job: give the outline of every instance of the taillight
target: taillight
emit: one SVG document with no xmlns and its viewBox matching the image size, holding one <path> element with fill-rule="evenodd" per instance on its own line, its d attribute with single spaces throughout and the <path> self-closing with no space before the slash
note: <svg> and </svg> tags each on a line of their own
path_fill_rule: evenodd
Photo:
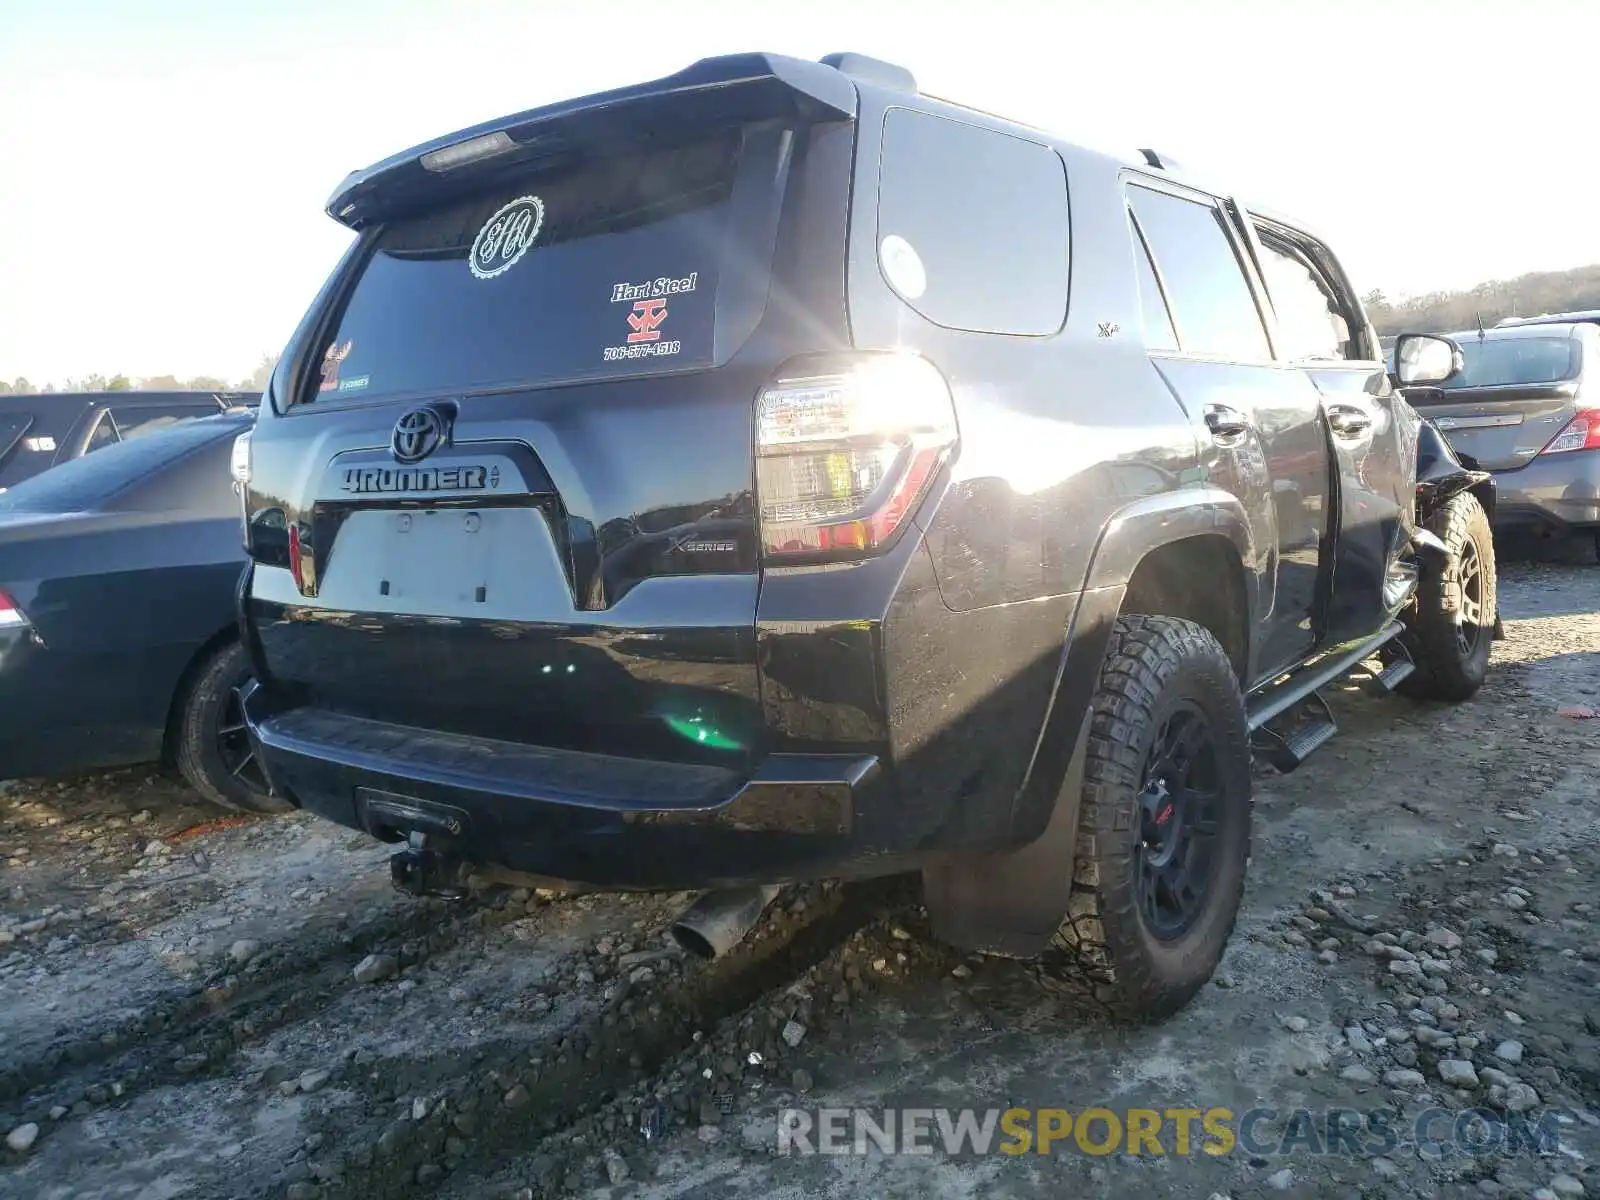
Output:
<svg viewBox="0 0 1600 1200">
<path fill-rule="evenodd" d="M 246 431 L 235 438 L 232 446 L 230 468 L 233 481 L 245 486 L 250 482 L 252 474 L 251 445 L 251 431 Z"/>
<path fill-rule="evenodd" d="M 861 556 L 886 546 L 916 506 L 932 477 L 956 449 L 958 434 L 951 392 L 943 375 L 926 359 L 907 353 L 878 353 L 795 364 L 761 392 L 757 406 L 757 484 L 763 552 L 768 559 Z"/>
<path fill-rule="evenodd" d="M 303 593 L 308 592 L 307 581 L 304 571 L 304 560 L 298 522 L 291 522 L 288 527 L 288 554 L 291 573 L 297 588 Z"/>
<path fill-rule="evenodd" d="M 22 628 L 29 625 L 27 618 L 8 593 L 0 589 L 0 629 L 15 628 Z"/>
<path fill-rule="evenodd" d="M 1586 410 L 1578 413 L 1551 442 L 1544 447 L 1539 454 L 1548 454 L 1579 450 L 1600 449 L 1600 410 Z"/>
</svg>

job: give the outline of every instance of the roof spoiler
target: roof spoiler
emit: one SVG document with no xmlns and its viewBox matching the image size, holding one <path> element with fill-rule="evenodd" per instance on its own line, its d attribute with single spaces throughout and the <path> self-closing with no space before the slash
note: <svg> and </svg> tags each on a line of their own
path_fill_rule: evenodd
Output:
<svg viewBox="0 0 1600 1200">
<path fill-rule="evenodd" d="M 918 89 L 914 76 L 906 68 L 871 57 L 851 52 L 841 52 L 825 55 L 819 62 L 866 83 L 903 92 L 916 93 Z"/>
<path fill-rule="evenodd" d="M 456 171 L 481 183 L 479 171 L 463 169 L 492 162 L 494 171 L 513 164 L 556 161 L 595 144 L 623 137 L 645 137 L 682 128 L 786 116 L 816 119 L 855 119 L 858 94 L 850 76 L 881 86 L 916 85 L 904 69 L 853 54 L 830 55 L 831 62 L 812 62 L 763 52 L 703 58 L 684 70 L 661 79 L 548 105 L 473 126 L 422 144 L 347 176 L 329 199 L 327 213 L 352 229 L 409 207 L 408 199 L 457 191 Z"/>
</svg>

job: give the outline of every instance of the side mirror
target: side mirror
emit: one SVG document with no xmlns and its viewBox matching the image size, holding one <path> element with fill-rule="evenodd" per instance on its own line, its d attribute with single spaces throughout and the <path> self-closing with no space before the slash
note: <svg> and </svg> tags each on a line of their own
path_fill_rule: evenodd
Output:
<svg viewBox="0 0 1600 1200">
<path fill-rule="evenodd" d="M 1452 339 L 1428 334 L 1403 334 L 1397 339 L 1394 350 L 1395 382 L 1402 386 L 1442 384 L 1459 374 L 1464 369 L 1464 357 L 1460 348 Z"/>
</svg>

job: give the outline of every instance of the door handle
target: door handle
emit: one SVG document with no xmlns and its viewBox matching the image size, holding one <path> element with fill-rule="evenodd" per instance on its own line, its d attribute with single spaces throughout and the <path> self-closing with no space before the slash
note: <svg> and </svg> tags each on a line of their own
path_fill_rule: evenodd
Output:
<svg viewBox="0 0 1600 1200">
<path fill-rule="evenodd" d="M 1250 427 L 1248 418 L 1236 409 L 1220 404 L 1207 405 L 1204 414 L 1204 420 L 1213 438 L 1220 440 L 1232 440 L 1246 433 Z"/>
<path fill-rule="evenodd" d="M 1353 437 L 1362 435 L 1370 429 L 1372 424 L 1372 417 L 1364 408 L 1346 404 L 1332 404 L 1327 406 L 1326 413 L 1330 428 L 1336 435 L 1344 437 Z"/>
</svg>

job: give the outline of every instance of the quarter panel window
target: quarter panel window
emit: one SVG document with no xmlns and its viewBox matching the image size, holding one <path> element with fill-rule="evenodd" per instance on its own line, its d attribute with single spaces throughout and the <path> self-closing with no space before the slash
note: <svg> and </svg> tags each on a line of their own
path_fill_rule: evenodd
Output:
<svg viewBox="0 0 1600 1200">
<path fill-rule="evenodd" d="M 84 453 L 87 454 L 115 444 L 120 440 L 112 415 L 108 410 L 101 413 L 86 443 Z"/>
<path fill-rule="evenodd" d="M 1065 165 L 1049 147 L 999 132 L 905 109 L 892 109 L 885 118 L 879 188 L 877 255 L 884 278 L 904 301 L 928 320 L 949 328 L 989 333 L 1044 336 L 1057 332 L 1065 319 L 1069 273 L 1069 216 Z"/>
</svg>

